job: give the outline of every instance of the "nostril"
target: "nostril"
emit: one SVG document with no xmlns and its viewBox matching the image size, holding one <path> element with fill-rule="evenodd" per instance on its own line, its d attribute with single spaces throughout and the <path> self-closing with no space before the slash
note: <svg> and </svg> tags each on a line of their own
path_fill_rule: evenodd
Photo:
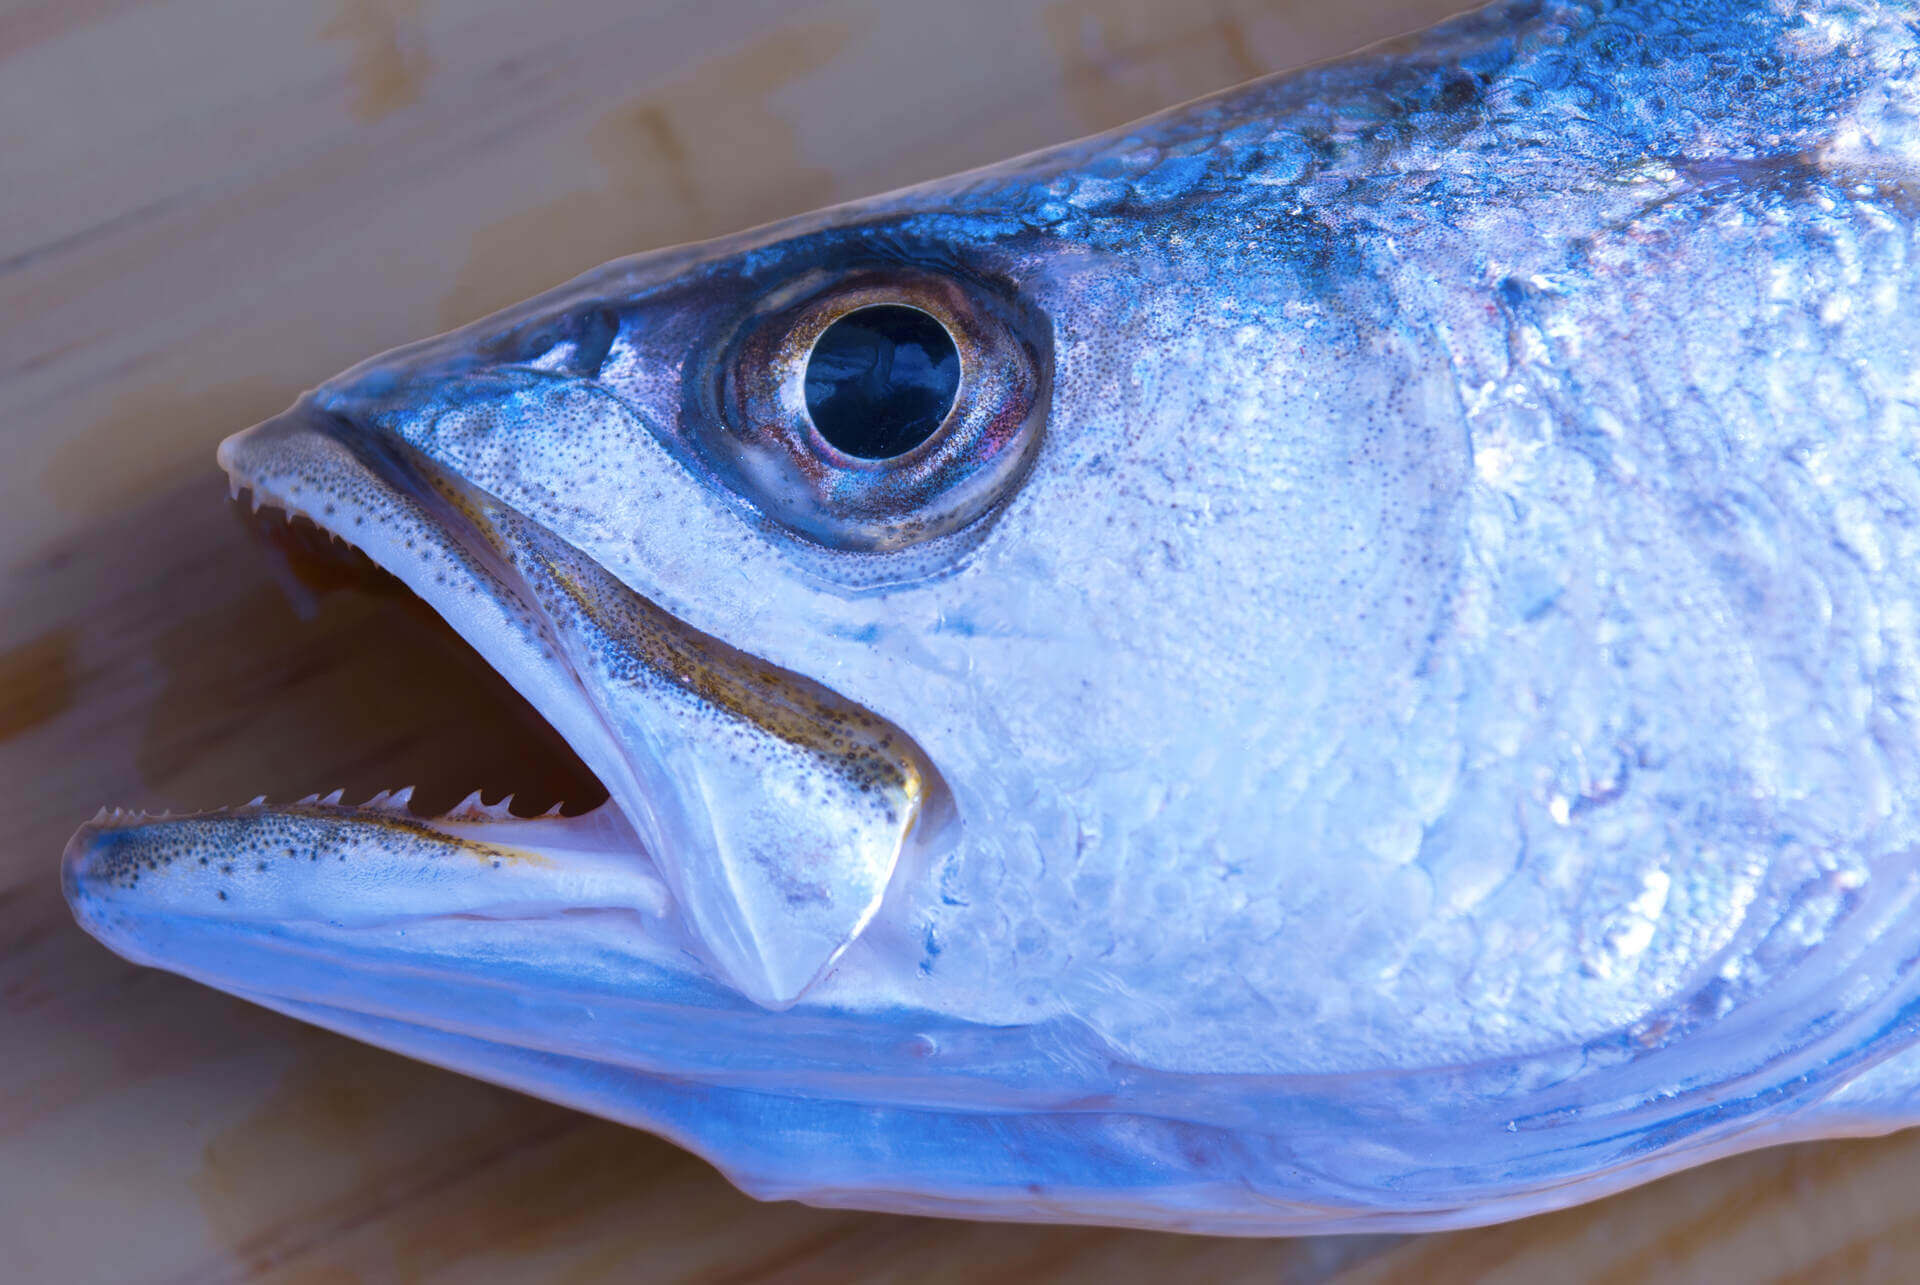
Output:
<svg viewBox="0 0 1920 1285">
<path fill-rule="evenodd" d="M 480 354 L 489 361 L 502 365 L 522 366 L 590 379 L 598 376 L 618 335 L 618 318 L 610 308 L 591 307 L 572 313 L 542 317 L 502 333 L 483 346 Z"/>
</svg>

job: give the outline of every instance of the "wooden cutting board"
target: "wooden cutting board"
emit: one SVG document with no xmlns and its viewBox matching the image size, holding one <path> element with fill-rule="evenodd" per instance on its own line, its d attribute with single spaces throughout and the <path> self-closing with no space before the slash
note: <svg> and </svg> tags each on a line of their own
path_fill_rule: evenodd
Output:
<svg viewBox="0 0 1920 1285">
<path fill-rule="evenodd" d="M 424 807 L 445 808 L 472 786 L 511 780 L 534 807 L 600 793 L 537 717 L 391 582 L 323 560 L 230 507 L 211 460 L 214 443 L 358 358 L 489 311 L 621 253 L 703 237 L 1056 142 L 1270 71 L 1427 23 L 1457 0 L 1053 0 L 742 0 L 722 6 L 664 0 L 326 0 L 7 0 L 0 4 L 0 945 L 0 1278 L 8 1281 L 809 1280 L 1835 1279 L 1910 1275 L 1920 1237 L 1920 1135 L 1779 1149 L 1723 1162 L 1569 1213 L 1453 1235 L 1258 1242 L 896 1218 L 752 1203 L 700 1162 L 658 1140 L 357 1045 L 111 956 L 70 924 L 55 864 L 65 836 L 100 804 L 190 808 L 346 786 L 350 797 L 416 780 Z"/>
</svg>

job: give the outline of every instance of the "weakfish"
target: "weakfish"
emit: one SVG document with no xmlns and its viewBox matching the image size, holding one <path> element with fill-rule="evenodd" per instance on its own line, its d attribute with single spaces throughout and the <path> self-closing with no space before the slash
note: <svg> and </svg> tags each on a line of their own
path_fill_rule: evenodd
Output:
<svg viewBox="0 0 1920 1285">
<path fill-rule="evenodd" d="M 715 241 L 623 258 L 510 310 L 355 366 L 219 448 L 234 491 L 348 541 L 426 601 L 562 735 L 610 794 L 594 812 L 527 818 L 478 802 L 420 817 L 402 792 L 156 817 L 105 812 L 75 834 L 61 869 L 76 918 L 113 950 L 350 1036 L 669 1137 L 757 1196 L 886 1210 L 1261 1234 L 1458 1226 L 1563 1206 L 1748 1147 L 1920 1123 L 1920 186 L 1920 33 L 1907 6 L 1878 0 L 1519 0 L 1341 60 L 1237 88 L 1101 136 Z"/>
</svg>

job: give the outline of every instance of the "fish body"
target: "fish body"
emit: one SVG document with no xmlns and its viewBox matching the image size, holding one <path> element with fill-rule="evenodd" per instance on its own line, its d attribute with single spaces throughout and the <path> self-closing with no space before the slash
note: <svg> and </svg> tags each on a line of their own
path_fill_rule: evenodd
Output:
<svg viewBox="0 0 1920 1285">
<path fill-rule="evenodd" d="M 623 259 L 491 319 L 362 364 L 220 450 L 234 484 L 359 546 L 433 605 L 556 726 L 611 792 L 594 814 L 526 820 L 474 804 L 440 819 L 331 799 L 170 818 L 103 816 L 74 837 L 63 871 L 76 916 L 114 949 L 345 1033 L 676 1138 L 755 1194 L 882 1209 L 1256 1233 L 1451 1226 L 1561 1206 L 1735 1149 L 1913 1122 L 1920 885 L 1920 272 L 1915 266 L 1920 37 L 1898 4 L 1503 4 L 1404 42 L 1209 98 L 1111 134 L 718 241 Z M 813 385 L 838 321 L 891 307 L 934 319 L 955 350 L 950 410 L 921 445 L 878 457 L 834 444 Z"/>
</svg>

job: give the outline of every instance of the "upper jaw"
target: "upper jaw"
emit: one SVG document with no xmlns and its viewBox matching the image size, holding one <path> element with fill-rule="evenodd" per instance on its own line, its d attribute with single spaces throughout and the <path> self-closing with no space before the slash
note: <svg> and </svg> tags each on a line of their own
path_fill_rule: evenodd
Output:
<svg viewBox="0 0 1920 1285">
<path fill-rule="evenodd" d="M 237 492 L 310 520 L 359 548 L 427 601 L 541 712 L 607 786 L 620 821 L 602 823 L 601 856 L 621 846 L 634 876 L 664 891 L 673 952 L 762 1006 L 784 1008 L 820 979 L 876 914 L 903 847 L 926 834 L 925 813 L 945 800 L 938 776 L 903 732 L 816 683 L 779 670 L 677 621 L 564 540 L 391 437 L 320 407 L 310 394 L 287 412 L 223 443 L 219 458 Z M 172 825 L 181 844 L 217 831 L 243 864 L 259 836 L 293 823 L 291 810 L 253 809 L 208 821 L 142 821 L 143 843 Z M 109 822 L 82 830 L 66 863 L 70 898 L 89 927 L 106 922 L 82 909 L 100 893 L 103 853 L 128 850 L 125 827 Z M 273 905 L 299 903 L 309 870 L 271 863 L 250 882 L 250 903 L 263 921 Z M 355 883 L 356 913 L 374 920 L 421 892 L 399 873 Z M 115 905 L 191 884 L 175 872 L 112 890 Z M 361 847 L 403 842 L 392 816 L 365 814 Z M 556 835 L 550 823 L 531 823 L 517 841 L 542 844 Z M 553 858 L 568 888 L 577 853 Z M 505 884 L 526 876 L 494 874 L 489 866 L 476 877 Z M 146 902 L 148 921 L 167 902 Z M 443 913 L 467 914 L 457 897 Z M 126 953 L 153 953 L 133 941 Z"/>
</svg>

